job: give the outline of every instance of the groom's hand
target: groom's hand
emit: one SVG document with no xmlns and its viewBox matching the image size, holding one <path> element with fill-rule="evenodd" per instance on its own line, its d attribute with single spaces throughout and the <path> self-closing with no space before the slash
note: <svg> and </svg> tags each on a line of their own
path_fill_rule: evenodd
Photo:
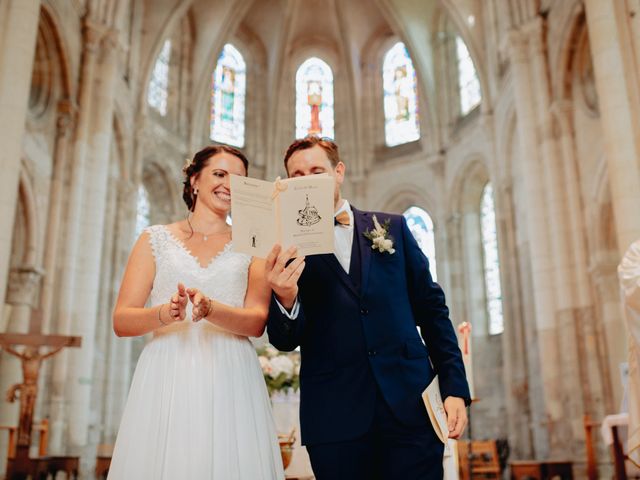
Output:
<svg viewBox="0 0 640 480">
<path fill-rule="evenodd" d="M 444 406 L 447 416 L 447 420 L 449 432 L 449 438 L 456 439 L 460 437 L 467 423 L 467 416 L 465 403 L 463 399 L 458 397 L 448 396 L 444 402 Z"/>
<path fill-rule="evenodd" d="M 299 257 L 287 264 L 296 255 L 296 247 L 290 247 L 287 251 L 282 251 L 282 247 L 277 243 L 266 258 L 265 267 L 265 277 L 281 305 L 285 308 L 289 310 L 294 306 L 298 291 L 298 281 L 305 266 L 305 257 Z"/>
</svg>

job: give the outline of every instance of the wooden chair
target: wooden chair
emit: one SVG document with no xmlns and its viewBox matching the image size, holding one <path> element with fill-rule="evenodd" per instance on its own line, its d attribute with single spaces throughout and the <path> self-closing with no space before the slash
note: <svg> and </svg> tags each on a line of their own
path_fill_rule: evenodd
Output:
<svg viewBox="0 0 640 480">
<path fill-rule="evenodd" d="M 98 479 L 106 479 L 108 475 L 114 447 L 114 445 L 110 444 L 100 444 L 97 449 L 97 453 L 95 471 L 95 477 Z"/>
<path fill-rule="evenodd" d="M 499 480 L 501 479 L 501 472 L 496 444 L 495 440 L 475 440 L 471 442 L 471 448 L 469 449 L 469 441 L 458 441 L 459 474 L 461 480 L 469 480 L 479 478 L 485 478 Z"/>
<path fill-rule="evenodd" d="M 95 477 L 98 479 L 106 479 L 108 475 L 109 470 L 112 456 L 96 456 Z"/>
<path fill-rule="evenodd" d="M 41 480 L 46 480 L 50 478 L 54 480 L 59 472 L 65 473 L 67 479 L 79 479 L 79 457 L 75 456 L 55 456 L 53 457 L 44 457 L 37 459 L 38 465 L 38 478 Z"/>
<path fill-rule="evenodd" d="M 38 456 L 45 456 L 48 448 L 48 432 L 49 424 L 47 419 L 44 419 L 38 423 L 34 422 L 33 431 L 39 433 Z M 9 425 L 0 425 L 0 430 L 7 430 L 9 436 L 7 458 L 11 459 L 15 458 L 16 452 L 16 439 L 17 427 Z"/>
<path fill-rule="evenodd" d="M 511 476 L 511 480 L 549 480 L 553 479 L 562 480 L 573 480 L 572 466 L 572 462 L 568 461 L 546 461 L 522 460 L 520 461 L 514 461 L 510 462 Z"/>
</svg>

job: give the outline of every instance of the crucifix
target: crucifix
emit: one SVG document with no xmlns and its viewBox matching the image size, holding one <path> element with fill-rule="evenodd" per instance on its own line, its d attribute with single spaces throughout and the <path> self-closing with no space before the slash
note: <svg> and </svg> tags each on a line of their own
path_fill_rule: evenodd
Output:
<svg viewBox="0 0 640 480">
<path fill-rule="evenodd" d="M 36 402 L 38 379 L 41 365 L 44 360 L 54 355 L 66 347 L 81 347 L 81 337 L 75 336 L 51 335 L 45 335 L 41 333 L 42 321 L 42 311 L 33 309 L 30 320 L 28 333 L 6 333 L 0 334 L 0 348 L 7 353 L 20 359 L 22 368 L 23 382 L 10 387 L 7 393 L 7 401 L 12 402 L 19 398 L 20 408 L 18 428 L 18 437 L 15 458 L 8 459 L 6 479 L 10 480 L 26 478 L 30 475 L 35 479 L 39 463 L 36 459 L 29 459 L 29 452 L 34 412 Z"/>
</svg>

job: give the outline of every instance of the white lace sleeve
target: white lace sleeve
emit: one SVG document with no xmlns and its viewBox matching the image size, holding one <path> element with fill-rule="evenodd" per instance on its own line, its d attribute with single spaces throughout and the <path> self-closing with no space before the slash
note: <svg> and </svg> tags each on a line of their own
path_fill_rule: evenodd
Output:
<svg viewBox="0 0 640 480">
<path fill-rule="evenodd" d="M 157 266 L 163 256 L 162 253 L 166 248 L 167 240 L 166 232 L 162 225 L 155 225 L 147 227 L 143 231 L 149 235 L 149 241 L 156 264 Z"/>
</svg>

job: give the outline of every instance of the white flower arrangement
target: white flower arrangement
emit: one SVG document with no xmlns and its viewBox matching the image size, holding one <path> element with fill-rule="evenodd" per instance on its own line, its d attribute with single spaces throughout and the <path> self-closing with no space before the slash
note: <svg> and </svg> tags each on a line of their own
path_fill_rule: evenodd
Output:
<svg viewBox="0 0 640 480">
<path fill-rule="evenodd" d="M 298 390 L 299 386 L 300 358 L 298 352 L 286 353 L 281 353 L 270 345 L 258 350 L 258 359 L 270 394 L 279 391 L 284 391 L 289 389 Z"/>
<path fill-rule="evenodd" d="M 393 247 L 393 238 L 389 235 L 390 219 L 386 219 L 381 225 L 375 215 L 373 215 L 374 228 L 363 233 L 364 236 L 372 242 L 371 248 L 382 253 L 388 252 L 390 254 L 394 254 L 395 250 Z"/>
</svg>

